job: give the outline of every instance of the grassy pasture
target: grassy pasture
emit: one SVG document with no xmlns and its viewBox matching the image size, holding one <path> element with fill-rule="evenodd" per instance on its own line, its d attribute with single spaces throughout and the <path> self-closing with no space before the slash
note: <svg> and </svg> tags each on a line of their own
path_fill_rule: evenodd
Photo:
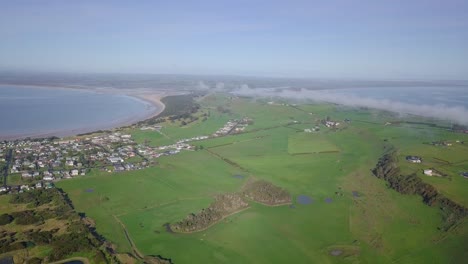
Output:
<svg viewBox="0 0 468 264">
<path fill-rule="evenodd" d="M 143 170 L 111 174 L 106 172 L 98 172 L 93 175 L 58 182 L 57 186 L 65 189 L 73 201 L 78 211 L 84 212 L 96 221 L 97 227 L 106 238 L 116 242 L 120 250 L 127 252 L 131 251 L 123 233 L 114 231 L 123 229 L 113 217 L 130 213 L 147 210 L 167 203 L 200 198 L 210 198 L 217 193 L 235 191 L 240 187 L 243 181 L 231 176 L 240 172 L 229 166 L 219 159 L 204 152 L 186 152 L 177 156 L 162 158 L 160 167 L 154 167 Z"/>
<path fill-rule="evenodd" d="M 254 119 L 254 124 L 246 128 L 247 133 L 199 141 L 195 145 L 204 146 L 204 150 L 182 153 L 178 155 L 160 158 L 158 166 L 139 171 L 113 174 L 98 172 L 82 177 L 57 183 L 68 192 L 78 211 L 84 212 L 96 221 L 98 231 L 117 244 L 119 252 L 131 252 L 130 246 L 117 219 L 123 223 L 139 250 L 145 254 L 169 256 L 176 263 L 427 263 L 439 262 L 452 263 L 468 258 L 465 248 L 468 231 L 468 223 L 461 224 L 453 233 L 443 233 L 437 230 L 441 220 L 438 209 L 425 206 L 419 197 L 401 195 L 387 188 L 384 182 L 373 176 L 370 171 L 390 143 L 399 148 L 401 157 L 410 154 L 447 159 L 455 164 L 443 168 L 450 173 L 466 167 L 459 157 L 466 154 L 464 146 L 454 146 L 453 150 L 436 149 L 422 143 L 431 139 L 453 139 L 461 137 L 437 128 L 416 128 L 412 126 L 384 126 L 386 121 L 394 120 L 395 116 L 387 113 L 360 109 L 347 109 L 325 104 L 300 105 L 296 107 L 268 104 L 240 98 L 231 99 L 214 94 L 200 102 L 203 108 L 212 111 L 206 122 L 199 121 L 182 128 L 174 124 L 164 124 L 163 132 L 173 139 L 209 134 L 215 131 L 231 118 L 248 116 Z M 247 177 L 265 179 L 288 190 L 293 196 L 293 208 L 288 206 L 272 207 L 252 203 L 250 208 L 227 218 L 204 231 L 188 234 L 173 234 L 166 232 L 163 223 L 176 221 L 207 206 L 216 193 L 239 191 Z M 462 177 L 450 181 L 432 177 L 435 187 L 463 202 L 468 196 Z M 328 115 L 334 120 L 352 119 L 345 129 L 333 132 L 322 126 L 320 133 L 305 133 L 296 131 L 314 125 L 316 121 Z M 298 204 L 298 195 L 306 195 L 314 200 L 310 205 Z M 311 155 L 291 155 L 311 150 L 321 151 L 340 150 L 332 153 L 318 153 Z M 409 172 L 423 169 L 403 162 L 403 171 Z M 224 114 L 216 112 L 216 106 L 228 107 L 232 113 Z M 286 126 L 293 119 L 307 124 Z M 149 136 L 135 131 L 134 137 L 142 139 Z M 156 135 L 152 144 L 160 144 L 163 139 Z M 338 256 L 333 256 L 329 253 L 335 250 L 343 252 Z M 233 178 L 234 173 L 244 175 L 244 179 Z M 359 193 L 358 197 L 353 196 L 353 191 Z M 331 197 L 330 204 L 324 201 Z"/>
<path fill-rule="evenodd" d="M 340 150 L 336 146 L 326 139 L 324 135 L 316 133 L 307 133 L 301 132 L 303 133 L 297 133 L 289 136 L 288 141 L 288 154 L 306 154 L 310 153 L 331 152 L 337 152 Z"/>
</svg>

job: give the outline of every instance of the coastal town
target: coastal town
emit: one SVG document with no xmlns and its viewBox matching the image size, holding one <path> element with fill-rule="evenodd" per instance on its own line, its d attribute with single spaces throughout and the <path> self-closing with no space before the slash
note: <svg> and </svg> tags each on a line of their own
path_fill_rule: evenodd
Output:
<svg viewBox="0 0 468 264">
<path fill-rule="evenodd" d="M 0 188 L 0 194 L 19 193 L 33 189 L 54 187 L 54 182 L 86 175 L 94 170 L 113 172 L 119 172 L 135 170 L 139 170 L 155 164 L 154 160 L 162 156 L 176 155 L 182 151 L 193 151 L 197 149 L 190 142 L 229 135 L 242 132 L 253 121 L 249 118 L 229 120 L 225 125 L 212 134 L 180 139 L 173 144 L 158 146 L 149 146 L 145 144 L 139 144 L 132 139 L 132 135 L 119 132 L 102 133 L 94 136 L 65 139 L 52 138 L 48 139 L 29 139 L 0 142 L 0 166 L 3 176 L 3 182 Z M 150 130 L 160 134 L 161 125 L 141 126 L 139 130 Z"/>
</svg>

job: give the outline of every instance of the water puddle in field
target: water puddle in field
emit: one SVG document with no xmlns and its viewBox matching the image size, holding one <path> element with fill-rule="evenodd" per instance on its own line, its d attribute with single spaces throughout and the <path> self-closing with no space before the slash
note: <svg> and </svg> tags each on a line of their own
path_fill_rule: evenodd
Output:
<svg viewBox="0 0 468 264">
<path fill-rule="evenodd" d="M 309 204 L 313 203 L 313 199 L 310 197 L 306 195 L 300 195 L 298 196 L 297 197 L 297 203 L 306 205 Z"/>
<path fill-rule="evenodd" d="M 86 189 L 85 192 L 90 193 L 94 192 L 94 190 L 92 189 Z"/>
<path fill-rule="evenodd" d="M 234 178 L 239 179 L 243 179 L 246 177 L 243 175 L 235 174 L 237 175 L 233 175 Z"/>
<path fill-rule="evenodd" d="M 330 255 L 335 256 L 340 256 L 343 252 L 344 251 L 338 250 L 332 250 L 330 253 Z"/>
<path fill-rule="evenodd" d="M 332 198 L 326 198 L 325 201 L 327 203 L 332 203 L 333 202 Z"/>
</svg>

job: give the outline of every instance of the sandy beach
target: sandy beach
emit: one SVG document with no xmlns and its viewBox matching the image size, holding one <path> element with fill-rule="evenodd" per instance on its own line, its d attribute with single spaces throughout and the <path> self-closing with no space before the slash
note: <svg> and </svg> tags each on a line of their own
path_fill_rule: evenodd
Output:
<svg viewBox="0 0 468 264">
<path fill-rule="evenodd" d="M 42 138 L 55 136 L 60 137 L 65 137 L 74 136 L 78 134 L 87 133 L 100 130 L 108 130 L 125 126 L 131 125 L 144 120 L 158 116 L 165 109 L 165 105 L 161 101 L 162 98 L 169 95 L 176 94 L 166 90 L 156 90 L 143 88 L 139 89 L 126 89 L 104 88 L 96 88 L 92 87 L 88 88 L 51 87 L 50 88 L 52 89 L 63 89 L 85 91 L 106 94 L 121 95 L 131 97 L 151 105 L 152 111 L 149 111 L 150 106 L 147 107 L 148 111 L 140 115 L 118 120 L 108 122 L 108 123 L 96 126 L 89 126 L 76 129 L 68 129 L 48 131 L 40 131 L 32 133 L 5 135 L 0 135 L 0 140 L 12 140 L 30 137 L 31 138 Z M 30 85 L 22 87 L 32 87 L 40 89 L 49 88 L 42 86 L 33 86 Z"/>
<path fill-rule="evenodd" d="M 147 117 L 148 118 L 154 117 L 158 115 L 164 111 L 165 107 L 165 106 L 161 101 L 161 99 L 167 95 L 164 93 L 159 92 L 159 93 L 152 91 L 147 91 L 143 92 L 140 92 L 128 93 L 125 95 L 137 98 L 144 101 L 148 102 L 156 107 L 158 110 L 154 112 L 151 116 Z M 141 120 L 136 120 L 139 121 Z"/>
</svg>

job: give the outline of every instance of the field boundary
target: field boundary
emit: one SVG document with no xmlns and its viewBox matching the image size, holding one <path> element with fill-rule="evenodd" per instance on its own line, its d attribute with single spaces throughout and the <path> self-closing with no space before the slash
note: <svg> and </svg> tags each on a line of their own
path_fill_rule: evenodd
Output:
<svg viewBox="0 0 468 264">
<path fill-rule="evenodd" d="M 138 249 L 131 238 L 126 227 L 122 221 L 115 215 L 113 215 L 114 219 L 120 224 L 125 234 L 126 238 L 129 243 L 131 247 L 133 252 L 137 258 L 141 260 L 144 259 L 144 256 Z"/>
</svg>

